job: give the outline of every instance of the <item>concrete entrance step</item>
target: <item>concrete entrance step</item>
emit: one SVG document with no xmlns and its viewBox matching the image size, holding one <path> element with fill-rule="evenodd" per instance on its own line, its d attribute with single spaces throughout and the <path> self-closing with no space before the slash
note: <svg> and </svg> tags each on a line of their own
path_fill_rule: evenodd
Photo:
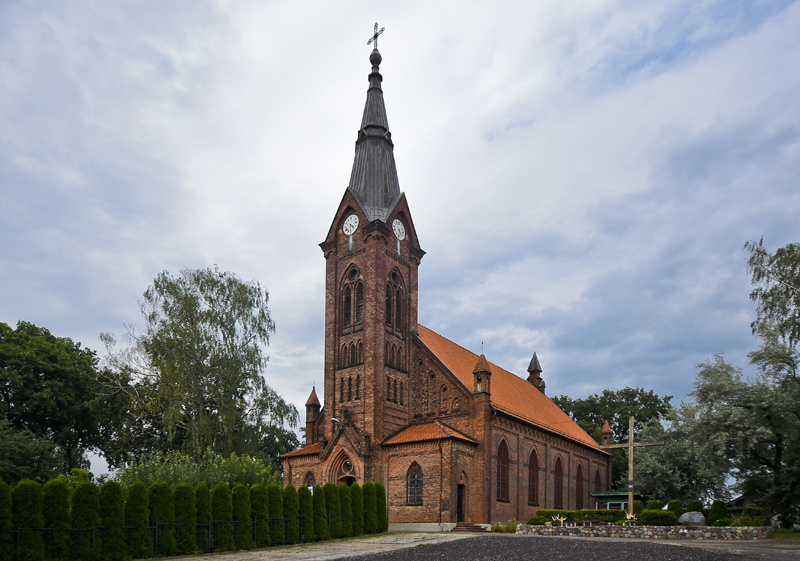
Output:
<svg viewBox="0 0 800 561">
<path fill-rule="evenodd" d="M 485 533 L 490 531 L 483 526 L 475 524 L 470 523 L 466 523 L 460 522 L 450 531 L 455 532 L 465 532 L 463 533 L 472 532 L 476 532 Z"/>
</svg>

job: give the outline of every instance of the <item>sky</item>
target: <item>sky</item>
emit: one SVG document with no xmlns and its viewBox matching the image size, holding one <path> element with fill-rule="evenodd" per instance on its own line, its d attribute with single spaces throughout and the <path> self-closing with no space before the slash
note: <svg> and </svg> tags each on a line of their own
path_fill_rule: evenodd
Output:
<svg viewBox="0 0 800 561">
<path fill-rule="evenodd" d="M 375 21 L 386 30 L 379 38 L 383 87 L 401 189 L 407 197 L 424 255 L 419 272 L 419 323 L 523 377 L 536 350 L 549 394 L 577 397 L 633 386 L 672 396 L 676 406 L 691 392 L 697 365 L 720 352 L 748 372 L 747 353 L 758 346 L 749 329 L 754 314 L 744 243 L 762 238 L 769 251 L 800 240 L 800 2 L 746 0 L 458 2 L 79 1 L 0 3 L 0 322 L 28 321 L 104 354 L 99 333 L 125 334 L 126 325 L 143 326 L 138 302 L 158 272 L 215 266 L 266 287 L 276 329 L 268 348 L 267 382 L 301 411 L 313 385 L 323 378 L 324 239 L 348 182 L 368 84 L 370 39 Z"/>
</svg>

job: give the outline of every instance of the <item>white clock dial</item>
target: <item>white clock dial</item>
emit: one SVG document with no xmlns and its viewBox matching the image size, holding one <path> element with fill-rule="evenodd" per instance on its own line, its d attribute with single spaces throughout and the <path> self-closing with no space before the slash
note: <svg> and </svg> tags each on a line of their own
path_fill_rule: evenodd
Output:
<svg viewBox="0 0 800 561">
<path fill-rule="evenodd" d="M 402 223 L 399 219 L 395 219 L 392 225 L 394 233 L 398 240 L 403 240 L 406 234 L 405 229 Z"/>
<path fill-rule="evenodd" d="M 353 234 L 356 230 L 358 226 L 359 222 L 358 215 L 352 214 L 345 219 L 343 226 L 343 230 L 344 234 L 349 236 Z"/>
</svg>

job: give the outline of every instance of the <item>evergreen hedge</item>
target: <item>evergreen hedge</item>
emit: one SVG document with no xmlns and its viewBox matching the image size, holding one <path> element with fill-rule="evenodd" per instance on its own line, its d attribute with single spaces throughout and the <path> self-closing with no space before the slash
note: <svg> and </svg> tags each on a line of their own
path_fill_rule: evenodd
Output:
<svg viewBox="0 0 800 561">
<path fill-rule="evenodd" d="M 285 542 L 285 535 L 283 517 L 283 495 L 280 485 L 272 483 L 267 488 L 269 500 L 270 528 L 271 542 L 273 546 L 278 545 L 283 545 Z"/>
<path fill-rule="evenodd" d="M 267 489 L 265 485 L 259 483 L 252 486 L 250 490 L 251 512 L 256 525 L 255 538 L 255 548 L 262 548 L 270 546 L 270 524 L 269 501 Z"/>
<path fill-rule="evenodd" d="M 283 516 L 285 520 L 285 542 L 293 544 L 299 542 L 299 525 L 298 521 L 299 507 L 299 502 L 296 488 L 290 483 L 283 488 Z"/>
<path fill-rule="evenodd" d="M 342 528 L 341 513 L 337 488 L 334 483 L 328 482 L 323 487 L 325 498 L 326 508 L 329 520 L 329 529 L 330 537 L 335 539 L 342 537 Z"/>
<path fill-rule="evenodd" d="M 726 519 L 730 518 L 728 510 L 724 502 L 723 501 L 715 500 L 712 504 L 706 522 L 707 526 L 713 526 L 716 521 L 720 519 Z"/>
<path fill-rule="evenodd" d="M 637 523 L 642 525 L 663 526 L 677 525 L 677 518 L 673 512 L 669 510 L 657 509 L 644 509 L 637 518 Z"/>
<path fill-rule="evenodd" d="M 152 539 L 149 527 L 149 512 L 147 488 L 142 481 L 136 481 L 129 487 L 125 510 L 125 524 L 128 528 L 127 538 L 128 553 L 133 559 L 152 556 Z"/>
<path fill-rule="evenodd" d="M 123 527 L 125 523 L 125 505 L 124 496 L 121 486 L 115 481 L 107 481 L 99 488 L 99 513 L 101 524 L 105 528 L 104 541 L 104 560 L 109 561 L 123 561 L 126 557 L 125 533 Z"/>
<path fill-rule="evenodd" d="M 230 487 L 227 482 L 221 482 L 216 485 L 212 491 L 211 498 L 212 534 L 214 537 L 213 545 L 216 551 L 229 551 L 234 549 L 235 545 L 232 518 L 232 497 Z"/>
<path fill-rule="evenodd" d="M 16 484 L 11 491 L 13 527 L 21 529 L 18 539 L 17 561 L 42 561 L 45 556 L 45 548 L 41 530 L 44 522 L 43 509 L 43 497 L 41 485 L 37 482 L 27 479 L 23 479 Z"/>
<path fill-rule="evenodd" d="M 337 485 L 337 489 L 339 496 L 339 500 L 342 522 L 342 537 L 349 537 L 353 535 L 353 518 L 350 488 L 346 483 L 343 482 Z"/>
<path fill-rule="evenodd" d="M 43 487 L 43 509 L 44 519 L 43 523 L 45 528 L 53 528 L 46 544 L 46 557 L 53 561 L 66 561 L 70 556 L 71 539 L 69 531 L 71 527 L 69 507 L 70 503 L 70 490 L 64 478 L 55 478 L 47 482 Z M 124 553 L 125 546 L 123 541 L 122 548 Z"/>
<path fill-rule="evenodd" d="M 195 489 L 196 525 L 196 546 L 198 551 L 205 552 L 209 551 L 210 547 L 211 522 L 211 494 L 207 483 L 204 481 L 198 484 Z"/>
<path fill-rule="evenodd" d="M 248 487 L 242 483 L 238 483 L 233 487 L 232 496 L 232 511 L 234 523 L 234 538 L 237 549 L 248 550 L 253 548 L 253 544 L 251 510 L 251 505 Z"/>
<path fill-rule="evenodd" d="M 639 500 L 634 500 L 633 505 L 634 513 L 638 515 L 639 514 L 644 510 L 644 505 L 643 501 Z"/>
<path fill-rule="evenodd" d="M 388 531 L 388 520 L 387 503 L 386 490 L 382 482 L 376 480 L 375 484 L 376 506 L 376 511 L 378 523 L 378 532 L 384 532 Z"/>
<path fill-rule="evenodd" d="M 197 548 L 197 525 L 196 492 L 188 482 L 183 482 L 176 485 L 173 491 L 175 522 L 179 523 L 184 525 L 176 527 L 176 551 L 182 554 L 187 554 L 195 552 Z"/>
<path fill-rule="evenodd" d="M 649 510 L 657 510 L 662 509 L 664 505 L 663 501 L 653 499 L 655 500 L 653 500 L 648 501 L 646 509 Z"/>
<path fill-rule="evenodd" d="M 176 550 L 176 543 L 173 524 L 174 522 L 174 505 L 172 491 L 169 485 L 163 481 L 151 483 L 148 492 L 149 496 L 150 522 L 151 526 L 156 527 L 156 534 L 157 538 L 156 547 L 156 554 L 160 556 L 169 556 L 174 554 Z"/>
<path fill-rule="evenodd" d="M 678 517 L 682 515 L 684 511 L 682 502 L 679 500 L 670 500 L 667 505 L 667 509 L 671 511 Z"/>
<path fill-rule="evenodd" d="M 99 490 L 95 484 L 86 480 L 81 480 L 76 486 L 72 493 L 71 510 L 71 521 L 73 532 L 73 544 L 75 555 L 83 561 L 93 561 L 100 558 L 102 551 L 102 546 L 100 534 L 95 532 L 95 527 L 100 525 L 99 504 Z M 77 533 L 73 530 L 84 530 Z"/>
<path fill-rule="evenodd" d="M 0 477 L 0 559 L 11 559 L 14 546 L 13 539 L 11 533 L 14 527 L 12 513 L 12 499 L 11 490 L 8 484 Z"/>
<path fill-rule="evenodd" d="M 320 541 L 330 539 L 330 534 L 328 524 L 325 494 L 322 485 L 316 485 L 313 490 L 313 498 L 312 502 L 313 506 L 314 523 L 316 540 Z"/>
<path fill-rule="evenodd" d="M 685 512 L 703 512 L 703 504 L 699 499 L 694 499 L 689 501 L 686 507 Z"/>
<path fill-rule="evenodd" d="M 373 482 L 366 480 L 362 488 L 364 517 L 364 533 L 371 534 L 376 533 L 378 529 L 377 507 L 375 489 Z"/>
<path fill-rule="evenodd" d="M 358 536 L 364 534 L 364 514 L 363 495 L 361 486 L 356 481 L 350 486 L 352 515 L 353 533 L 354 536 Z"/>
<path fill-rule="evenodd" d="M 313 513 L 313 499 L 308 486 L 304 484 L 297 490 L 298 500 L 298 514 L 300 529 L 300 541 L 305 542 L 312 542 L 315 538 L 315 531 Z"/>
</svg>

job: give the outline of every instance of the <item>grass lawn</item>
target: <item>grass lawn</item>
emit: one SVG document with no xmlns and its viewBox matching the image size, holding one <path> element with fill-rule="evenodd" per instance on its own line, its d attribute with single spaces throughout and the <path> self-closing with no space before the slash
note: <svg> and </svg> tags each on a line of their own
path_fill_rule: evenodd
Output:
<svg viewBox="0 0 800 561">
<path fill-rule="evenodd" d="M 800 541 L 800 532 L 787 529 L 775 529 L 770 535 L 768 539 L 781 540 L 791 540 Z"/>
</svg>

